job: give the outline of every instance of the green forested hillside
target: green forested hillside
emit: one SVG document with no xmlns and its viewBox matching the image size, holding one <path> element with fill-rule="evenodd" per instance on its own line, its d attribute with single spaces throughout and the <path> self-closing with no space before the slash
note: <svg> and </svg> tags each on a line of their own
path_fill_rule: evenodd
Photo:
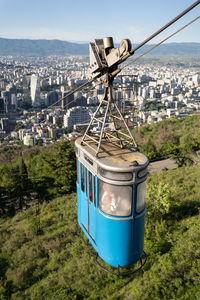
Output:
<svg viewBox="0 0 200 300">
<path fill-rule="evenodd" d="M 58 143 L 54 146 L 41 150 L 34 148 L 29 151 L 26 149 L 22 149 L 21 153 L 19 152 L 13 160 L 0 165 L 0 217 L 3 215 L 12 216 L 20 209 L 26 207 L 27 201 L 24 201 L 24 197 L 30 198 L 31 191 L 36 192 L 41 202 L 45 199 L 48 200 L 58 196 L 65 195 L 76 190 L 76 162 L 74 148 L 74 144 L 64 140 Z M 21 205 L 16 205 L 17 200 Z"/>
<path fill-rule="evenodd" d="M 200 164 L 188 165 L 188 158 L 200 145 L 200 128 L 199 115 L 179 120 L 172 119 L 141 128 L 135 133 L 137 141 L 143 151 L 151 158 L 162 156 L 169 156 L 178 157 L 181 166 L 175 170 L 167 170 L 148 177 L 146 200 L 146 217 L 145 250 L 148 254 L 148 259 L 144 268 L 137 273 L 125 278 L 116 277 L 103 272 L 95 264 L 81 240 L 76 233 L 76 202 L 75 187 L 76 173 L 75 156 L 73 145 L 66 141 L 62 141 L 52 147 L 45 149 L 33 148 L 29 150 L 22 148 L 18 157 L 13 153 L 7 155 L 8 160 L 4 159 L 6 150 L 2 148 L 2 163 L 0 167 L 0 212 L 2 216 L 0 220 L 0 299 L 75 299 L 190 299 L 195 300 L 200 298 L 200 284 L 199 280 L 200 260 L 200 220 L 199 216 L 200 198 Z M 32 207 L 26 210 L 22 200 L 27 189 L 37 191 L 40 202 L 40 230 L 38 230 L 37 204 L 31 203 Z M 13 197 L 21 200 L 21 207 L 16 211 L 23 210 L 16 214 L 15 207 L 7 205 L 7 201 Z M 4 195 L 10 196 L 5 199 Z"/>
<path fill-rule="evenodd" d="M 200 148 L 200 116 L 197 115 L 179 119 L 172 118 L 136 129 L 133 133 L 142 152 L 146 154 L 150 159 L 161 157 L 173 157 L 177 158 L 178 162 L 181 163 L 188 162 L 188 158 L 196 149 Z"/>
<path fill-rule="evenodd" d="M 6 194 L 11 198 L 16 196 L 21 197 L 28 189 L 37 191 L 41 198 L 49 199 L 75 191 L 76 172 L 74 146 L 69 142 L 63 140 L 55 145 L 46 149 L 37 146 L 29 149 L 25 147 L 15 150 L 4 147 L 0 149 L 0 196 Z M 200 115 L 179 119 L 173 118 L 160 122 L 142 127 L 133 131 L 135 137 L 141 151 L 148 156 L 149 159 L 156 159 L 162 157 L 172 157 L 177 161 L 179 166 L 191 164 L 195 157 L 195 151 L 200 148 Z M 2 204 L 0 200 L 0 210 Z"/>
<path fill-rule="evenodd" d="M 199 244 L 200 238 L 199 213 L 198 209 L 200 205 L 200 165 L 196 164 L 170 171 L 165 171 L 149 177 L 146 201 L 147 205 L 145 243 L 145 250 L 148 254 L 148 259 L 144 268 L 137 273 L 128 277 L 121 278 L 105 273 L 96 267 L 85 246 L 76 233 L 76 195 L 73 194 L 52 200 L 48 203 L 44 202 L 40 208 L 40 234 L 36 235 L 36 229 L 35 206 L 7 220 L 1 218 L 0 232 L 0 299 L 110 299 L 198 299 L 200 295 L 199 271 L 200 267 L 200 249 Z"/>
</svg>

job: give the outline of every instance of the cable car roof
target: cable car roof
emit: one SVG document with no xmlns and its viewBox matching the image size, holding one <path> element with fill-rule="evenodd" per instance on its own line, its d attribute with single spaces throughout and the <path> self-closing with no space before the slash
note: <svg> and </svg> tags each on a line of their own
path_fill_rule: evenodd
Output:
<svg viewBox="0 0 200 300">
<path fill-rule="evenodd" d="M 98 153 L 98 157 L 95 156 L 95 151 L 92 147 L 97 147 L 94 141 L 91 148 L 87 145 L 81 145 L 82 138 L 78 138 L 75 143 L 77 148 L 81 149 L 84 153 L 91 161 L 96 163 L 100 167 L 107 170 L 114 172 L 129 172 L 133 170 L 133 169 L 144 168 L 148 166 L 149 162 L 148 158 L 140 152 L 131 147 L 120 148 L 118 144 L 110 143 L 103 139 L 102 142 L 101 150 L 103 150 Z"/>
</svg>

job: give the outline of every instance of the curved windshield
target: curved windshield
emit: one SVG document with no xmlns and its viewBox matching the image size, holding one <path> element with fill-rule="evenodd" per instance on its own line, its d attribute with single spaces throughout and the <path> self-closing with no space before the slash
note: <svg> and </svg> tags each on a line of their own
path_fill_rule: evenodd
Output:
<svg viewBox="0 0 200 300">
<path fill-rule="evenodd" d="M 122 186 L 112 185 L 99 180 L 99 208 L 104 212 L 109 215 L 125 217 L 131 215 L 132 205 L 132 186 Z"/>
<path fill-rule="evenodd" d="M 102 176 L 108 179 L 113 180 L 128 181 L 132 180 L 133 176 L 133 174 L 129 172 L 113 172 L 105 170 L 106 169 L 99 168 L 99 172 L 101 175 Z"/>
</svg>

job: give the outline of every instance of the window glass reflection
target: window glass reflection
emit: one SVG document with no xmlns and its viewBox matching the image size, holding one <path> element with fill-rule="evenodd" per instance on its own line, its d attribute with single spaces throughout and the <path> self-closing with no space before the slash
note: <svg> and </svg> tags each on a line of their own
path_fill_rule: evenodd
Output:
<svg viewBox="0 0 200 300">
<path fill-rule="evenodd" d="M 99 180 L 99 208 L 104 212 L 111 215 L 116 216 L 130 216 L 131 214 L 132 202 L 132 186 L 122 186 L 112 185 Z"/>
<path fill-rule="evenodd" d="M 145 204 L 145 200 L 146 184 L 146 180 L 141 183 L 137 185 L 137 192 L 136 207 L 136 213 L 137 213 L 141 212 L 144 208 Z"/>
</svg>

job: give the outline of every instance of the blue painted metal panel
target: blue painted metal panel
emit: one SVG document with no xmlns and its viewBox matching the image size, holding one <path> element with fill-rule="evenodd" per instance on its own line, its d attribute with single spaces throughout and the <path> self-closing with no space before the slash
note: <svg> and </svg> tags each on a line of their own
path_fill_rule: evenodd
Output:
<svg viewBox="0 0 200 300">
<path fill-rule="evenodd" d="M 81 208 L 80 204 L 81 200 L 80 189 L 80 163 L 81 162 L 77 161 L 78 165 L 78 176 L 79 182 L 78 179 L 76 183 L 77 199 L 77 210 L 78 222 L 80 225 L 81 219 Z"/>
<path fill-rule="evenodd" d="M 82 224 L 79 224 L 86 237 L 87 237 L 91 244 L 94 248 L 97 253 L 98 251 L 98 250 L 95 242 L 86 230 L 83 226 Z"/>
<path fill-rule="evenodd" d="M 80 188 L 80 200 L 81 216 L 81 223 L 83 224 L 87 231 L 88 231 L 88 201 L 86 193 L 86 184 L 85 187 L 85 191 L 82 191 Z M 86 170 L 84 167 L 84 178 L 86 175 Z"/>
<path fill-rule="evenodd" d="M 129 219 L 120 221 L 107 218 L 98 212 L 96 218 L 97 216 L 96 237 L 96 242 L 99 256 L 106 262 L 111 265 L 115 267 L 124 267 L 129 266 L 137 262 L 142 255 L 143 250 L 144 228 L 144 213 L 141 217 L 134 220 Z"/>
<path fill-rule="evenodd" d="M 80 224 L 81 217 L 80 212 L 81 214 L 80 203 L 80 188 L 78 184 L 79 183 L 76 183 L 76 187 L 77 197 L 77 211 L 78 223 Z"/>
<path fill-rule="evenodd" d="M 93 196 L 92 194 L 93 198 L 93 202 L 89 201 L 89 233 L 94 240 L 95 240 L 95 223 L 96 209 L 94 205 L 94 192 L 95 194 L 93 180 L 95 179 L 93 175 L 92 177 L 92 184 Z"/>
<path fill-rule="evenodd" d="M 95 240 L 95 218 L 96 210 L 93 204 L 89 202 L 89 233 L 94 240 Z"/>
<path fill-rule="evenodd" d="M 133 222 L 132 237 L 132 242 L 134 246 L 134 253 L 133 257 L 134 261 L 136 259 L 138 260 L 141 256 L 143 251 L 144 245 L 144 240 L 145 222 L 145 213 L 143 213 L 140 217 L 136 218 Z"/>
<path fill-rule="evenodd" d="M 144 241 L 144 228 L 145 216 L 144 211 L 137 215 L 135 213 L 135 203 L 136 187 L 137 186 L 133 185 L 133 195 L 132 216 L 125 218 L 115 217 L 109 216 L 103 213 L 98 209 L 96 212 L 96 237 L 95 239 L 97 246 L 99 256 L 106 262 L 111 265 L 115 267 L 124 267 L 132 265 L 137 262 L 142 255 L 143 251 Z"/>
</svg>

